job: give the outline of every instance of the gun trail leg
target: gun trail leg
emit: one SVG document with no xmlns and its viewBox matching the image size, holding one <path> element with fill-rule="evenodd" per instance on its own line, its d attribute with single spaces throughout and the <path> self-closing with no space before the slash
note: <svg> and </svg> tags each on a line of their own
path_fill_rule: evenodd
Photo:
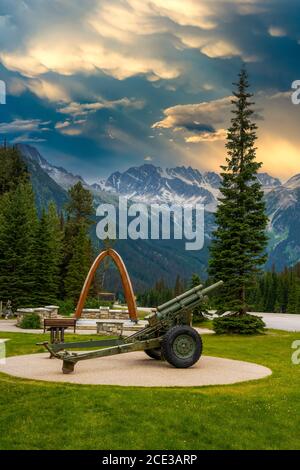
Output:
<svg viewBox="0 0 300 470">
<path fill-rule="evenodd" d="M 74 366 L 75 366 L 74 362 L 72 362 L 64 360 L 63 363 L 62 370 L 64 374 L 69 374 L 73 372 L 74 370 Z"/>
</svg>

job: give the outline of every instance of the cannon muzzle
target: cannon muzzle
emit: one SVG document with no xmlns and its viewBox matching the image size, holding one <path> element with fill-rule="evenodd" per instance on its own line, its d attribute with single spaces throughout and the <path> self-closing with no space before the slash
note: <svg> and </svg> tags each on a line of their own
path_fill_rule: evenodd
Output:
<svg viewBox="0 0 300 470">
<path fill-rule="evenodd" d="M 208 294 L 219 287 L 221 287 L 224 283 L 223 281 L 219 281 L 203 289 L 201 292 L 202 295 L 206 295 Z"/>
</svg>

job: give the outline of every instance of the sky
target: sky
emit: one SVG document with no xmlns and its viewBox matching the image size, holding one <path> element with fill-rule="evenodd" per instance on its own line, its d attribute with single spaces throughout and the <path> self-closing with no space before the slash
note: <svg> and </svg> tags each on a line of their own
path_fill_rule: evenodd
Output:
<svg viewBox="0 0 300 470">
<path fill-rule="evenodd" d="M 226 129 L 230 122 L 232 88 L 242 64 L 246 64 L 254 97 L 258 130 L 257 157 L 263 164 L 262 170 L 284 180 L 300 171 L 300 107 L 291 102 L 291 83 L 300 78 L 300 6 L 297 0 L 49 0 L 0 0 L 0 79 L 6 83 L 6 105 L 0 105 L 0 140 L 7 138 L 10 143 L 21 142 L 36 146 L 50 162 L 82 176 L 91 183 L 105 177 L 114 171 L 149 163 L 163 167 L 191 166 L 200 170 L 218 170 L 226 155 L 225 147 Z"/>
</svg>

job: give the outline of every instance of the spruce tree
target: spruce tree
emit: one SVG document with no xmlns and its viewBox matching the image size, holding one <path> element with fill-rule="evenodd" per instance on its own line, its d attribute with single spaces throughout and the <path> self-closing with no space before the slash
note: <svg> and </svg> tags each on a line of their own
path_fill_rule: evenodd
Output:
<svg viewBox="0 0 300 470">
<path fill-rule="evenodd" d="M 58 298 L 60 290 L 61 274 L 62 261 L 63 253 L 63 228 L 61 224 L 61 216 L 57 213 L 57 208 L 54 202 L 50 202 L 48 208 L 47 216 L 49 235 L 49 249 L 51 253 L 51 260 L 50 269 L 52 280 L 53 292 L 53 297 Z"/>
<path fill-rule="evenodd" d="M 26 166 L 18 149 L 14 147 L 0 147 L 0 196 L 11 190 L 15 190 L 19 183 L 24 183 L 29 182 L 29 174 Z"/>
<path fill-rule="evenodd" d="M 246 70 L 242 68 L 234 93 L 231 125 L 228 130 L 226 147 L 227 151 L 226 165 L 221 166 L 222 171 L 221 176 L 222 180 L 220 189 L 221 195 L 216 214 L 216 220 L 217 228 L 214 233 L 210 251 L 211 257 L 209 270 L 214 279 L 221 279 L 225 282 L 220 299 L 220 309 L 225 310 L 230 310 L 238 314 L 245 314 L 248 308 L 246 300 L 246 294 L 247 288 L 253 285 L 255 276 L 260 266 L 266 262 L 265 250 L 267 239 L 265 231 L 267 220 L 261 187 L 257 179 L 257 173 L 261 165 L 256 159 L 256 151 L 255 144 L 257 127 L 253 120 L 254 115 L 252 97 L 248 90 L 249 84 Z"/>
<path fill-rule="evenodd" d="M 83 225 L 81 225 L 77 234 L 73 242 L 73 253 L 70 261 L 68 266 L 65 281 L 65 288 L 66 298 L 73 300 L 75 304 L 78 299 L 85 279 L 91 264 L 91 244 L 90 240 L 87 236 L 86 231 Z"/>
<path fill-rule="evenodd" d="M 300 281 L 297 277 L 295 272 L 291 271 L 289 278 L 288 300 L 287 309 L 287 313 L 294 314 L 300 313 Z"/>
<path fill-rule="evenodd" d="M 199 275 L 197 273 L 193 273 L 189 284 L 189 288 L 197 287 L 200 283 L 201 285 L 201 280 Z"/>
<path fill-rule="evenodd" d="M 88 190 L 84 188 L 80 181 L 70 188 L 68 192 L 69 197 L 69 201 L 66 206 L 66 211 L 69 217 L 70 222 L 71 222 L 77 227 L 81 226 L 88 227 L 93 223 L 92 218 L 93 214 L 94 214 L 92 194 Z"/>
<path fill-rule="evenodd" d="M 36 236 L 38 221 L 32 188 L 30 183 L 21 183 L 16 188 L 5 193 L 0 199 L 0 286 L 1 300 L 6 301 L 11 299 L 14 309 L 20 306 L 24 307 L 37 305 L 36 292 L 35 286 L 37 269 L 36 248 Z"/>
<path fill-rule="evenodd" d="M 92 246 L 89 234 L 90 227 L 93 223 L 92 216 L 94 213 L 92 194 L 82 186 L 80 181 L 69 190 L 69 201 L 66 207 L 67 220 L 64 225 L 63 254 L 62 275 L 63 280 L 62 291 L 63 296 L 70 297 L 76 301 L 80 293 L 87 272 L 92 262 L 93 254 Z M 75 273 L 75 267 L 79 272 Z M 82 248 L 79 247 L 82 242 Z"/>
<path fill-rule="evenodd" d="M 205 320 L 206 319 L 203 313 L 208 314 L 207 310 L 207 306 L 203 303 L 193 310 L 193 321 L 196 322 L 201 322 Z M 198 285 L 202 284 L 200 276 L 196 273 L 193 273 L 190 281 L 189 288 L 197 287 Z"/>
<path fill-rule="evenodd" d="M 62 252 L 62 233 L 60 227 L 60 221 L 56 211 L 56 207 L 54 203 L 50 203 L 47 214 L 43 209 L 37 232 L 37 266 L 36 289 L 36 297 L 40 305 L 44 305 L 56 302 L 59 296 L 60 282 L 60 272 Z"/>
<path fill-rule="evenodd" d="M 177 275 L 176 277 L 174 289 L 174 296 L 177 296 L 183 293 L 184 289 L 183 281 L 181 279 L 180 275 Z"/>
</svg>

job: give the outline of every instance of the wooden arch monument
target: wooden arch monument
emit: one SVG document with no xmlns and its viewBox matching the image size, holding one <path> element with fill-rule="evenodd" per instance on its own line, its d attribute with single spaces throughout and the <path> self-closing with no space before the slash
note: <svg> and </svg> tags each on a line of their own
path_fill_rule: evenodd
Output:
<svg viewBox="0 0 300 470">
<path fill-rule="evenodd" d="M 129 315 L 131 320 L 137 322 L 137 311 L 135 298 L 130 278 L 125 265 L 120 255 L 116 251 L 111 248 L 109 248 L 101 252 L 97 257 L 93 263 L 90 269 L 83 286 L 78 302 L 75 313 L 75 318 L 77 319 L 81 317 L 82 311 L 90 288 L 92 281 L 99 266 L 102 261 L 108 256 L 113 260 L 117 267 L 121 276 L 125 299 L 128 307 Z"/>
</svg>

